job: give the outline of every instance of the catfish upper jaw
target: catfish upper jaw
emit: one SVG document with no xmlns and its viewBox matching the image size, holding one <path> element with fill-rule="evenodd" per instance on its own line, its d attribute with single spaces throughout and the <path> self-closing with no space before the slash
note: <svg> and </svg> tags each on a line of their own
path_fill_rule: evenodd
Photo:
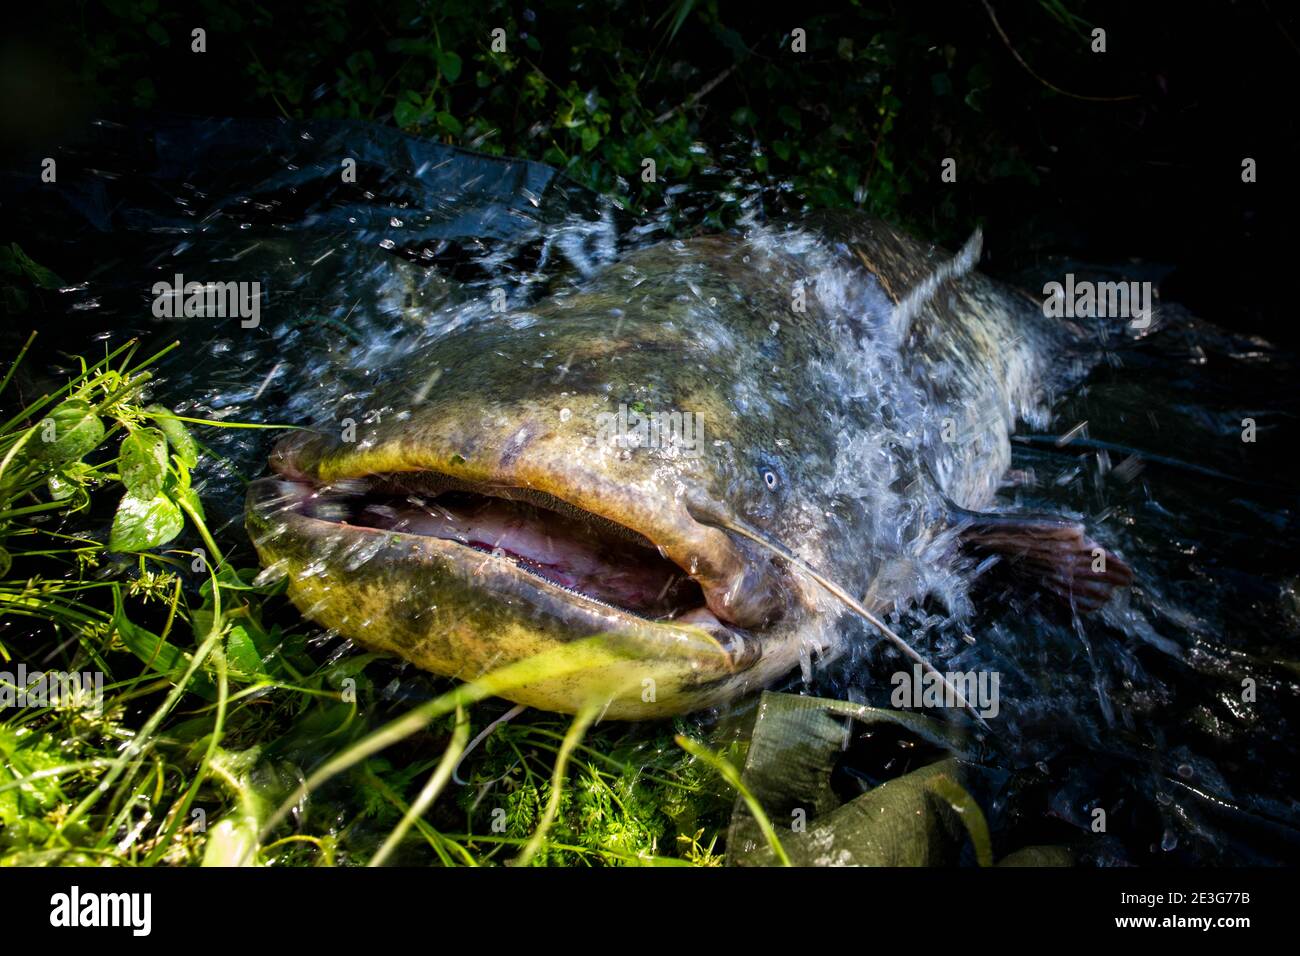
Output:
<svg viewBox="0 0 1300 956">
<path fill-rule="evenodd" d="M 654 584 L 653 572 L 632 568 L 639 554 L 648 566 L 667 559 L 698 589 L 699 607 L 692 608 L 687 593 L 674 613 L 702 623 L 760 631 L 776 623 L 797 603 L 789 574 L 780 561 L 758 551 L 751 543 L 693 518 L 700 499 L 697 491 L 657 494 L 630 487 L 571 457 L 561 463 L 553 456 L 476 455 L 470 461 L 447 448 L 419 442 L 391 442 L 359 449 L 314 432 L 298 431 L 279 441 L 270 457 L 271 467 L 282 479 L 306 485 L 327 496 L 339 490 L 359 496 L 381 494 L 397 501 L 441 501 L 445 495 L 472 495 L 491 500 L 478 506 L 503 511 L 516 507 L 520 514 L 503 516 L 503 549 L 521 559 L 521 574 L 539 570 L 527 547 L 514 554 L 510 546 L 514 538 L 544 538 L 548 557 L 557 549 L 550 546 L 574 530 L 588 547 L 594 534 L 608 540 L 620 555 L 621 570 L 640 578 L 641 591 Z M 466 530 L 449 515 L 433 514 L 442 527 L 429 530 L 426 517 L 405 523 L 409 531 L 448 537 L 444 529 Z M 575 594 L 600 599 L 601 575 L 593 574 L 586 580 L 596 588 L 572 587 Z M 636 615 L 657 617 L 641 608 L 622 607 Z M 619 609 L 621 601 L 611 598 L 607 603 Z M 664 585 L 684 592 L 685 585 Z M 722 510 L 716 501 L 708 511 Z M 404 533 L 391 523 L 387 530 Z"/>
</svg>

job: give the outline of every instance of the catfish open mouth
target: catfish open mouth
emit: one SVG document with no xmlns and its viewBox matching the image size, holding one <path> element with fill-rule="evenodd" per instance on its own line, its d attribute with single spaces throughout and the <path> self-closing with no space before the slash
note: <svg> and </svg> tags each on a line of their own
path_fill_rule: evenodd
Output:
<svg viewBox="0 0 1300 956">
<path fill-rule="evenodd" d="M 480 490 L 430 472 L 376 477 L 315 486 L 298 500 L 297 510 L 304 516 L 345 526 L 436 538 L 456 542 L 469 549 L 510 559 L 519 569 L 586 598 L 652 620 L 677 619 L 706 608 L 702 588 L 682 569 L 662 555 L 645 536 L 543 494 L 529 490 L 481 486 Z"/>
<path fill-rule="evenodd" d="M 264 566 L 288 577 L 289 595 L 305 616 L 377 650 L 395 653 L 428 671 L 453 677 L 482 673 L 593 637 L 600 638 L 591 660 L 579 653 L 579 672 L 525 682 L 506 696 L 531 706 L 570 711 L 591 694 L 618 697 L 607 713 L 633 719 L 697 709 L 794 665 L 797 646 L 788 627 L 768 628 L 800 611 L 781 565 L 737 547 L 717 529 L 689 517 L 678 497 L 645 509 L 648 499 L 611 483 L 608 494 L 581 499 L 581 467 L 538 471 L 546 491 L 501 472 L 502 480 L 450 474 L 424 466 L 397 470 L 367 469 L 364 462 L 317 461 L 274 455 L 272 476 L 250 483 L 245 522 Z M 692 573 L 684 566 L 705 565 L 721 553 L 725 574 Z M 637 519 L 635 529 L 613 519 L 626 514 Z"/>
<path fill-rule="evenodd" d="M 484 565 L 468 563 L 474 551 L 509 560 L 518 572 L 546 582 L 572 595 L 644 620 L 689 623 L 711 629 L 763 630 L 785 615 L 794 598 L 783 563 L 695 516 L 689 500 L 674 488 L 662 501 L 643 487 L 633 492 L 597 469 L 556 456 L 527 459 L 502 454 L 494 466 L 470 475 L 441 470 L 432 462 L 459 458 L 448 449 L 432 446 L 394 443 L 358 453 L 345 452 L 318 433 L 300 432 L 280 441 L 269 460 L 284 492 L 282 506 L 306 519 L 343 526 L 356 533 L 379 532 L 436 540 L 445 554 L 450 543 L 467 549 L 461 564 L 472 573 Z M 394 460 L 402 466 L 394 470 L 383 466 Z"/>
</svg>

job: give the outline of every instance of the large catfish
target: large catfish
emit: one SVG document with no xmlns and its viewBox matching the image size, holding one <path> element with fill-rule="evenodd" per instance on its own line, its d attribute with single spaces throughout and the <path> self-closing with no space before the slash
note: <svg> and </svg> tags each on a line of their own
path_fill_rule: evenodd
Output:
<svg viewBox="0 0 1300 956">
<path fill-rule="evenodd" d="M 1077 521 L 1049 516 L 987 513 L 1010 461 L 1009 435 L 1019 420 L 1043 426 L 1054 395 L 1083 376 L 1091 363 L 1087 330 L 1045 315 L 1041 303 L 974 272 L 979 236 L 954 258 L 881 222 L 840 217 L 797 228 L 669 241 L 643 249 L 524 311 L 491 317 L 453 329 L 391 370 L 371 421 L 350 436 L 339 426 L 291 434 L 271 454 L 275 476 L 252 483 L 247 524 L 263 563 L 288 575 L 289 595 L 306 616 L 372 648 L 392 652 L 430 671 L 467 679 L 600 634 L 601 651 L 555 671 L 537 670 L 499 691 L 519 703 L 565 712 L 599 704 L 610 718 L 649 718 L 717 705 L 836 652 L 848 613 L 867 617 L 950 588 L 964 551 L 982 548 L 1083 612 L 1096 609 L 1132 577 L 1123 561 L 1094 543 Z"/>
</svg>

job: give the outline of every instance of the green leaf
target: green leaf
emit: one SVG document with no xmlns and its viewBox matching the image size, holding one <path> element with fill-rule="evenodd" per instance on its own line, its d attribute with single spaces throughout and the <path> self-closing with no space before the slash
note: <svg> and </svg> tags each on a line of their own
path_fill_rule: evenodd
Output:
<svg viewBox="0 0 1300 956">
<path fill-rule="evenodd" d="M 104 438 L 105 426 L 86 401 L 79 399 L 68 399 L 58 405 L 37 426 L 36 433 L 28 443 L 34 457 L 48 462 L 61 463 L 77 460 L 96 448 Z"/>
<path fill-rule="evenodd" d="M 285 636 L 278 626 L 272 626 L 269 631 L 264 628 L 254 607 L 248 606 L 248 616 L 239 623 L 230 627 L 226 637 L 226 652 L 233 678 L 240 680 L 262 680 L 273 679 L 286 673 L 284 662 Z M 232 597 L 228 596 L 224 600 L 231 601 Z"/>
<path fill-rule="evenodd" d="M 12 558 L 8 551 L 0 545 L 0 578 L 7 576 L 12 566 Z"/>
<path fill-rule="evenodd" d="M 261 655 L 253 637 L 246 628 L 240 625 L 230 627 L 226 640 L 226 654 L 230 667 L 236 674 L 250 678 L 263 675 Z"/>
<path fill-rule="evenodd" d="M 188 467 L 192 468 L 196 466 L 198 461 L 198 450 L 197 445 L 183 422 L 179 421 L 171 411 L 159 405 L 150 405 L 143 410 L 150 416 L 166 438 L 174 454 Z"/>
<path fill-rule="evenodd" d="M 427 111 L 418 97 L 408 91 L 408 95 L 398 100 L 394 107 L 393 114 L 394 120 L 399 127 L 408 128 L 417 126 L 424 122 Z"/>
<path fill-rule="evenodd" d="M 74 482 L 68 480 L 60 474 L 52 474 L 47 480 L 48 491 L 53 500 L 60 501 L 68 499 L 75 493 L 77 486 Z"/>
<path fill-rule="evenodd" d="M 146 500 L 157 497 L 162 488 L 167 466 L 167 441 L 162 431 L 154 428 L 145 428 L 135 431 L 123 440 L 119 455 L 119 468 L 122 482 L 133 496 Z"/>
<path fill-rule="evenodd" d="M 437 113 L 436 118 L 440 127 L 451 135 L 460 135 L 463 130 L 462 124 L 451 114 L 445 111 Z"/>
<path fill-rule="evenodd" d="M 146 500 L 129 493 L 123 497 L 114 518 L 110 534 L 109 549 L 118 552 L 145 550 L 166 543 L 179 534 L 184 525 L 183 514 L 174 502 L 161 495 Z"/>
<path fill-rule="evenodd" d="M 461 74 L 462 64 L 461 58 L 455 52 L 440 52 L 438 56 L 438 62 L 440 70 L 448 82 L 455 82 Z"/>
</svg>

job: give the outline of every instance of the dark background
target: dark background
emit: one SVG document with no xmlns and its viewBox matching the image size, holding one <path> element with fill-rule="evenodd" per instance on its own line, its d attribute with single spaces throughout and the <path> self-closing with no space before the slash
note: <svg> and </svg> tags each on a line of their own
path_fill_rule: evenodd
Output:
<svg viewBox="0 0 1300 956">
<path fill-rule="evenodd" d="M 803 4 L 764 8 L 747 3 L 412 2 L 194 3 L 121 1 L 41 4 L 0 39 L 0 119 L 7 171 L 22 173 L 99 117 L 125 122 L 148 115 L 350 117 L 387 124 L 448 143 L 549 162 L 640 213 L 669 205 L 680 228 L 726 228 L 740 215 L 743 196 L 734 183 L 758 188 L 767 216 L 826 206 L 861 206 L 951 246 L 984 224 L 987 271 L 1009 276 L 1054 254 L 1109 264 L 1134 259 L 1171 266 L 1160 292 L 1220 324 L 1293 343 L 1293 324 L 1280 303 L 1291 270 L 1297 148 L 1294 79 L 1300 58 L 1295 9 L 1263 0 L 1208 3 L 1139 3 L 1074 0 Z M 1 237 L 69 276 L 85 274 L 72 242 L 8 217 Z M 641 159 L 655 157 L 660 181 L 641 183 Z M 940 182 L 942 158 L 957 159 L 957 183 Z M 807 53 L 790 52 L 790 30 L 807 30 Z M 1258 161 L 1258 183 L 1242 183 L 1242 158 Z M 191 52 L 191 28 L 206 29 L 207 53 Z M 490 30 L 506 31 L 507 53 L 490 51 Z M 1106 29 L 1106 53 L 1091 52 L 1093 27 Z"/>
</svg>

